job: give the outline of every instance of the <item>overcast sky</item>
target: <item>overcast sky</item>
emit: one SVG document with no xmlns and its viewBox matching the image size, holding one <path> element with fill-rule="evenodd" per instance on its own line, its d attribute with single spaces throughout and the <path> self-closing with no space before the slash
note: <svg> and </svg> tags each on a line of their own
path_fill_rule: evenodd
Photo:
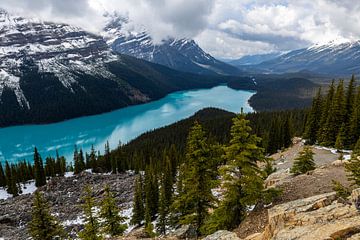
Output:
<svg viewBox="0 0 360 240">
<path fill-rule="evenodd" d="M 203 49 L 218 58 L 236 58 L 250 54 L 284 51 L 305 47 L 317 43 L 324 43 L 334 40 L 340 41 L 360 39 L 360 0 L 0 0 L 0 7 L 28 16 L 35 16 L 46 20 L 63 22 L 77 25 L 93 32 L 100 32 L 104 24 L 103 13 L 117 11 L 123 14 L 127 14 L 132 21 L 138 25 L 144 25 L 157 43 L 166 37 L 175 37 L 180 38 L 185 37 L 194 38 Z"/>
</svg>

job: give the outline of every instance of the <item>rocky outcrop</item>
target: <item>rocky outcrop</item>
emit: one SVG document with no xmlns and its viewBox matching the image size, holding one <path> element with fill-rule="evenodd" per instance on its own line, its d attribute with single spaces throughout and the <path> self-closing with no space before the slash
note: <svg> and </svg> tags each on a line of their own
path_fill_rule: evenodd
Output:
<svg viewBox="0 0 360 240">
<path fill-rule="evenodd" d="M 207 236 L 204 240 L 240 240 L 240 238 L 235 234 L 237 233 L 230 232 L 225 230 L 221 230 L 216 232 L 211 235 Z"/>
<path fill-rule="evenodd" d="M 319 195 L 282 204 L 275 206 L 268 211 L 269 223 L 264 232 L 252 235 L 246 238 L 248 240 L 266 240 L 270 239 L 277 240 L 286 240 L 290 239 L 295 240 L 322 239 L 327 240 L 334 239 L 359 239 L 360 229 L 360 213 L 352 202 L 348 200 L 344 201 L 337 200 L 334 192 Z M 360 189 L 354 190 L 351 198 L 355 202 L 359 200 Z"/>
</svg>

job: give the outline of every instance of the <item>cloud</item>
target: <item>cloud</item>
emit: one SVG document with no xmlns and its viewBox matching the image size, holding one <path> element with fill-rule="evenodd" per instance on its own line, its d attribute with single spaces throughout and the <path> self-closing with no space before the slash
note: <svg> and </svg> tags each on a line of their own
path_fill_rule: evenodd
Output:
<svg viewBox="0 0 360 240">
<path fill-rule="evenodd" d="M 116 11 L 129 17 L 135 29 L 144 25 L 156 43 L 169 37 L 181 38 L 186 37 L 196 39 L 201 47 L 215 56 L 235 58 L 245 54 L 252 54 L 276 51 L 285 51 L 305 47 L 317 43 L 325 43 L 333 39 L 351 40 L 360 39 L 360 1 L 346 0 L 304 0 L 298 1 L 284 0 L 157 0 L 23 0 L 1 0 L 0 7 L 18 12 L 26 16 L 35 16 L 47 20 L 63 22 L 79 26 L 94 32 L 100 32 L 106 21 L 102 13 Z"/>
<path fill-rule="evenodd" d="M 210 17 L 212 31 L 223 34 L 223 38 L 229 44 L 238 39 L 238 44 L 242 41 L 257 43 L 258 44 L 244 44 L 250 47 L 245 47 L 243 53 L 257 53 L 265 51 L 285 51 L 305 47 L 317 43 L 326 43 L 335 39 L 343 41 L 348 40 L 356 40 L 360 38 L 360 16 L 358 13 L 360 9 L 360 2 L 348 0 L 319 0 L 315 1 L 311 0 L 293 1 L 289 0 L 255 1 L 241 1 L 231 0 L 225 1 L 217 0 L 215 4 L 215 10 Z M 199 38 L 200 45 L 203 45 L 202 41 L 204 41 L 206 47 L 216 56 L 220 57 L 218 49 L 203 38 Z M 237 49 L 242 49 L 237 46 L 228 50 L 233 53 L 234 57 L 240 53 Z M 252 46 L 263 46 L 258 49 Z M 267 45 L 267 50 L 262 47 Z M 226 55 L 232 55 L 230 52 Z"/>
</svg>

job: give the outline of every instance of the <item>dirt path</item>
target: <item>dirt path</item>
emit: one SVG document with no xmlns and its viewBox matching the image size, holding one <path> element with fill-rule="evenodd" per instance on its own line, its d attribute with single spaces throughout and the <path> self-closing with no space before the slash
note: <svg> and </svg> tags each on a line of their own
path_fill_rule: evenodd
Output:
<svg viewBox="0 0 360 240">
<path fill-rule="evenodd" d="M 293 142 L 294 142 L 293 146 L 289 148 L 282 152 L 277 153 L 269 156 L 275 160 L 275 167 L 280 170 L 283 169 L 291 168 L 293 164 L 294 161 L 298 155 L 299 152 L 303 150 L 304 144 L 299 138 L 295 138 Z M 312 149 L 314 153 L 314 160 L 317 166 L 321 166 L 332 163 L 334 161 L 338 159 L 339 159 L 340 154 L 335 152 L 335 150 L 332 150 L 315 146 L 316 147 L 312 147 Z"/>
</svg>

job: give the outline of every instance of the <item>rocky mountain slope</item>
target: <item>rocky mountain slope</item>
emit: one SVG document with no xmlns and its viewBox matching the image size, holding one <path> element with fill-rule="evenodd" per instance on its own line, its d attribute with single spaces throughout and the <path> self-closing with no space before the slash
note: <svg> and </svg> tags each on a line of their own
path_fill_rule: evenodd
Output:
<svg viewBox="0 0 360 240">
<path fill-rule="evenodd" d="M 290 72 L 309 71 L 322 74 L 341 75 L 360 74 L 360 41 L 346 42 L 339 43 L 339 42 L 334 41 L 323 45 L 315 45 L 307 48 L 291 51 L 271 60 L 253 66 L 253 69 L 255 69 L 267 72 L 280 73 Z"/>
<path fill-rule="evenodd" d="M 103 34 L 107 41 L 114 51 L 163 65 L 180 71 L 204 74 L 211 74 L 234 75 L 241 73 L 241 71 L 235 67 L 222 62 L 216 59 L 201 49 L 195 41 L 191 39 L 178 39 L 170 38 L 159 43 L 155 43 L 147 31 L 143 26 L 136 30 L 127 27 L 129 23 L 129 19 L 115 15 L 113 16 L 109 16 L 109 22 L 105 28 Z"/>
<path fill-rule="evenodd" d="M 102 37 L 86 32 L 79 28 L 64 24 L 44 22 L 37 19 L 27 19 L 20 16 L 9 14 L 4 10 L 0 10 L 0 116 L 0 126 L 28 123 L 42 123 L 56 121 L 84 115 L 100 113 L 133 104 L 141 103 L 162 97 L 170 92 L 192 88 L 209 87 L 218 84 L 218 80 L 214 78 L 183 73 L 155 64 L 150 63 L 127 56 L 115 54 Z"/>
</svg>

